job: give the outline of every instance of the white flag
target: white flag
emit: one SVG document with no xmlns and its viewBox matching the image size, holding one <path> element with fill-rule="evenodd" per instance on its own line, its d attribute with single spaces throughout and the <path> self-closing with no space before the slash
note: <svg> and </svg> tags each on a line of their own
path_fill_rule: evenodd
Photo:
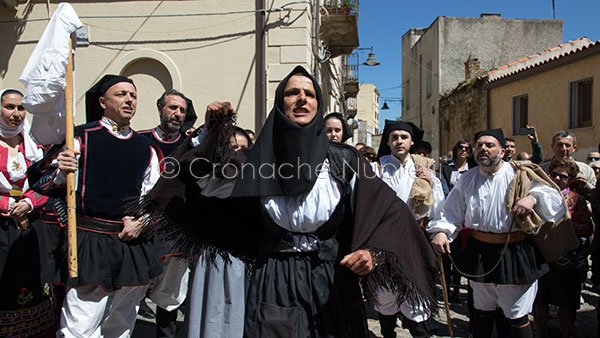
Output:
<svg viewBox="0 0 600 338">
<path fill-rule="evenodd" d="M 57 144 L 63 142 L 65 135 L 65 103 L 66 69 L 69 53 L 69 39 L 71 34 L 83 25 L 71 5 L 67 3 L 60 3 L 57 9 L 50 20 L 41 38 L 32 53 L 19 79 L 22 84 L 27 87 L 22 103 L 33 116 L 32 120 L 31 133 L 40 144 Z"/>
</svg>

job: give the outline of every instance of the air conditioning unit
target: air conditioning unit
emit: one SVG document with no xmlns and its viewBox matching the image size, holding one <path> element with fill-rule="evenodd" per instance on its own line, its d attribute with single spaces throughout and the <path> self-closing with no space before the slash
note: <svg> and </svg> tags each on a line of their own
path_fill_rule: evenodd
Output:
<svg viewBox="0 0 600 338">
<path fill-rule="evenodd" d="M 1 6 L 10 10 L 17 10 L 18 0 L 0 0 L 0 4 Z"/>
</svg>

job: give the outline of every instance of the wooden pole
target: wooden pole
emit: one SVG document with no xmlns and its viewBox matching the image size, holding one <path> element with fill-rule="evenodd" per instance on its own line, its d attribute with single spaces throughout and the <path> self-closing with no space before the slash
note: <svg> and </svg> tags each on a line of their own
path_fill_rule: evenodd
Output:
<svg viewBox="0 0 600 338">
<path fill-rule="evenodd" d="M 68 263 L 69 277 L 74 278 L 78 277 L 77 237 L 76 218 L 75 172 L 67 173 L 67 191 L 66 195 L 68 222 L 67 228 L 68 234 Z M 69 54 L 66 72 L 65 106 L 66 124 L 65 141 L 67 149 L 74 150 L 74 131 L 73 108 L 73 61 L 72 36 L 69 40 Z"/>
<path fill-rule="evenodd" d="M 448 329 L 449 331 L 449 337 L 454 338 L 453 328 L 452 327 L 450 311 L 448 295 L 444 269 L 443 263 L 443 259 L 442 255 L 438 255 L 438 261 L 440 268 L 441 276 L 441 280 L 443 295 L 444 302 L 446 315 Z"/>
</svg>

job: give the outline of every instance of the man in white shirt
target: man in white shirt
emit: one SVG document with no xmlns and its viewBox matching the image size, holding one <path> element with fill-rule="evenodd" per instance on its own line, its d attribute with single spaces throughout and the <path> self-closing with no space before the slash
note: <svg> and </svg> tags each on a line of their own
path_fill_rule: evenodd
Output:
<svg viewBox="0 0 600 338">
<path fill-rule="evenodd" d="M 515 176 L 515 171 L 512 166 L 502 160 L 505 154 L 503 133 L 501 129 L 482 131 L 476 135 L 475 158 L 479 166 L 464 173 L 448 196 L 441 211 L 440 218 L 431 222 L 428 226 L 428 232 L 432 234 L 432 244 L 437 253 L 444 254 L 450 252 L 450 239 L 454 239 L 463 226 L 471 229 L 471 236 L 468 241 L 459 266 L 462 272 L 466 274 L 473 289 L 475 313 L 473 332 L 475 338 L 491 336 L 494 318 L 493 313 L 499 307 L 510 321 L 510 337 L 533 337 L 527 314 L 531 311 L 537 290 L 537 279 L 549 270 L 536 247 L 513 223 L 513 215 L 525 215 L 534 210 L 545 220 L 555 222 L 561 219 L 565 212 L 564 203 L 560 194 L 556 189 L 541 183 L 533 182 L 527 196 L 517 201 L 510 210 L 505 204 L 508 187 Z"/>
<path fill-rule="evenodd" d="M 50 168 L 48 172 L 51 177 L 40 189 L 47 193 L 64 188 L 65 174 L 72 172 L 76 173 L 78 264 L 78 277 L 68 279 L 66 295 L 61 312 L 61 323 L 56 337 L 128 337 L 132 334 L 139 302 L 145 294 L 149 281 L 162 272 L 162 265 L 153 244 L 149 241 L 138 237 L 142 227 L 140 221 L 128 214 L 127 202 L 135 202 L 153 187 L 160 175 L 157 155 L 147 139 L 132 130 L 128 124 L 136 112 L 137 90 L 131 79 L 122 76 L 106 75 L 86 93 L 86 114 L 89 123 L 75 127 L 75 149 L 67 149 L 60 152 L 57 158 L 58 168 Z"/>
<path fill-rule="evenodd" d="M 422 140 L 423 131 L 410 122 L 387 120 L 385 126 L 382 138 L 385 143 L 381 144 L 378 153 L 382 167 L 379 177 L 395 191 L 397 196 L 407 204 L 420 225 L 424 227 L 429 219 L 435 218 L 444 199 L 444 195 L 441 182 L 429 167 L 434 161 L 419 155 L 413 154 Z M 403 324 L 410 332 L 413 337 L 429 337 L 429 331 L 426 322 L 430 315 L 430 311 L 422 306 L 415 308 L 404 303 L 399 305 L 392 294 L 381 292 L 378 298 L 378 303 L 375 307 L 378 312 L 382 335 L 386 338 L 396 337 L 395 328 L 397 315 L 401 314 Z M 433 199 L 433 204 L 425 208 L 416 205 L 419 201 L 410 197 L 414 195 L 413 187 L 417 179 L 424 180 L 425 186 L 424 194 Z"/>
</svg>

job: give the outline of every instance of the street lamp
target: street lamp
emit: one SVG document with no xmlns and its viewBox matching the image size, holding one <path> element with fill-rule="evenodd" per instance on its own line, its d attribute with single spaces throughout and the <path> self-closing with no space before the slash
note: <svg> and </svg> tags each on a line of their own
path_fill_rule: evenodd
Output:
<svg viewBox="0 0 600 338">
<path fill-rule="evenodd" d="M 387 102 L 396 103 L 400 105 L 401 105 L 403 100 L 401 98 L 397 97 L 381 97 L 379 98 L 384 100 L 383 106 L 382 104 L 381 110 L 389 110 L 390 108 Z"/>
<path fill-rule="evenodd" d="M 377 58 L 375 53 L 373 51 L 373 47 L 366 47 L 362 48 L 358 47 L 360 48 L 355 48 L 355 50 L 367 50 L 371 51 L 369 53 L 366 61 L 362 63 L 363 65 L 370 66 L 376 66 L 380 65 L 380 63 Z"/>
</svg>

